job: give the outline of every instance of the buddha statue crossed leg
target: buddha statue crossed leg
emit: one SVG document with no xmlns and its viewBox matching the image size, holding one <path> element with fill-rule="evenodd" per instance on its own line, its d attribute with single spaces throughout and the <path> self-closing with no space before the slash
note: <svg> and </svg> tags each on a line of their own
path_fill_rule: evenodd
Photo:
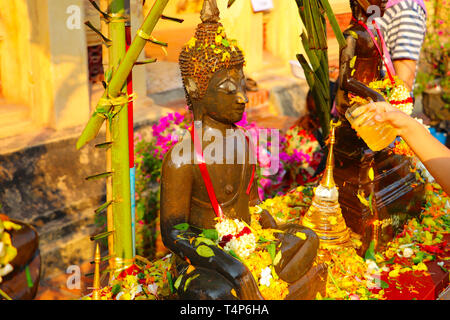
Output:
<svg viewBox="0 0 450 320">
<path fill-rule="evenodd" d="M 253 275 L 242 262 L 217 246 L 209 246 L 214 255 L 207 257 L 199 255 L 193 242 L 181 237 L 182 232 L 174 227 L 181 224 L 189 224 L 189 233 L 198 234 L 203 229 L 213 229 L 216 223 L 216 216 L 240 220 L 250 225 L 249 207 L 259 203 L 255 177 L 255 165 L 250 162 L 250 141 L 243 139 L 244 144 L 229 143 L 227 130 L 237 130 L 235 123 L 241 119 L 247 102 L 243 69 L 244 57 L 236 42 L 226 38 L 223 27 L 219 22 L 219 12 L 215 1 L 205 1 L 202 12 L 202 23 L 198 26 L 195 35 L 183 49 L 180 55 L 180 66 L 188 104 L 194 115 L 193 137 L 189 141 L 190 149 L 195 151 L 181 157 L 177 152 L 180 142 L 169 151 L 163 162 L 161 192 L 161 231 L 164 244 L 175 254 L 178 273 L 183 274 L 192 265 L 188 273 L 191 280 L 187 286 L 185 281 L 177 288 L 180 299 L 263 299 Z M 310 229 L 297 225 L 279 226 L 266 210 L 260 214 L 260 223 L 263 228 L 277 229 L 283 232 L 276 233 L 277 243 L 282 254 L 275 270 L 279 277 L 289 284 L 289 292 L 285 299 L 313 299 L 319 290 L 323 291 L 326 280 L 326 265 L 313 265 L 317 252 L 319 240 L 316 234 Z M 204 136 L 213 136 L 218 133 L 223 137 L 223 156 L 214 163 L 199 165 L 196 156 L 202 158 L 209 145 L 197 133 L 200 129 Z M 299 231 L 307 236 L 303 239 L 296 236 Z M 233 159 L 225 158 L 232 153 Z"/>
</svg>

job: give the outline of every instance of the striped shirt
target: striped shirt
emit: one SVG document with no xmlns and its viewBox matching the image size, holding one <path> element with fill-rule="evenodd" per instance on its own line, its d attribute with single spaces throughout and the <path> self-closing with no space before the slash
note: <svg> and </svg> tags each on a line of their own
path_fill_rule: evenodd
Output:
<svg viewBox="0 0 450 320">
<path fill-rule="evenodd" d="M 408 59 L 417 61 L 416 68 L 416 74 L 418 69 L 421 49 L 425 37 L 426 29 L 426 11 L 416 2 L 412 0 L 404 0 L 386 9 L 384 15 L 376 20 L 383 34 L 384 39 L 392 61 L 400 59 Z M 383 73 L 386 74 L 386 69 L 383 65 Z"/>
</svg>

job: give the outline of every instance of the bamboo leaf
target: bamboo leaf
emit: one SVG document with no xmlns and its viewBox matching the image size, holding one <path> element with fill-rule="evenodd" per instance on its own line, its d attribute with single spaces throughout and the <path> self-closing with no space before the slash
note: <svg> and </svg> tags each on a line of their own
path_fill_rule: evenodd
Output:
<svg viewBox="0 0 450 320">
<path fill-rule="evenodd" d="M 109 272 L 112 271 L 114 270 L 112 270 L 108 268 L 109 269 L 106 269 L 100 272 L 100 274 L 104 274 Z M 94 272 L 90 273 L 85 274 L 85 277 L 89 277 L 94 276 Z"/>
<path fill-rule="evenodd" d="M 112 45 L 112 41 L 106 37 L 97 29 L 88 21 L 86 21 L 85 24 L 87 26 L 96 33 L 102 38 L 102 40 L 107 47 L 110 47 Z"/>
<path fill-rule="evenodd" d="M 342 32 L 340 28 L 336 18 L 328 1 L 329 0 L 320 0 L 322 5 L 324 8 L 330 24 L 334 33 L 341 49 L 342 48 L 346 45 L 346 42 Z"/>
<path fill-rule="evenodd" d="M 95 210 L 96 215 L 97 214 L 101 212 L 105 209 L 110 205 L 112 204 L 112 201 L 111 200 L 103 204 Z"/>
<path fill-rule="evenodd" d="M 103 257 L 99 260 L 102 262 L 109 260 L 111 257 L 110 255 Z M 95 261 L 90 261 L 90 264 L 95 264 Z"/>
<path fill-rule="evenodd" d="M 229 8 L 234 4 L 236 0 L 229 0 L 227 6 L 227 8 Z"/>
<path fill-rule="evenodd" d="M 101 173 L 96 175 L 90 176 L 84 179 L 89 180 L 95 180 L 104 178 L 108 177 L 112 175 L 112 172 L 104 172 L 106 173 Z"/>
<path fill-rule="evenodd" d="M 177 18 L 164 15 L 161 15 L 161 19 L 166 20 L 175 21 L 173 22 L 182 23 L 184 22 L 184 19 Z"/>
<path fill-rule="evenodd" d="M 98 5 L 94 0 L 89 0 L 90 2 L 93 6 L 105 19 L 109 19 L 110 17 L 107 13 L 103 12 Z"/>
<path fill-rule="evenodd" d="M 107 142 L 103 143 L 95 145 L 96 148 L 104 149 L 108 149 L 112 146 L 113 142 Z"/>
<path fill-rule="evenodd" d="M 145 41 L 151 42 L 151 43 L 165 47 L 169 46 L 168 45 L 168 43 L 167 43 L 153 39 L 148 39 Z"/>
<path fill-rule="evenodd" d="M 134 65 L 143 65 L 153 63 L 154 63 L 158 60 L 155 58 L 151 59 L 149 59 L 142 61 L 136 61 Z"/>
<path fill-rule="evenodd" d="M 90 238 L 91 241 L 95 241 L 100 239 L 105 238 L 109 236 L 115 232 L 113 231 L 107 231 L 91 237 Z"/>
<path fill-rule="evenodd" d="M 141 52 L 144 48 L 147 42 L 140 37 L 135 37 L 118 68 L 114 75 L 108 83 L 108 88 L 102 98 L 113 97 L 117 97 L 121 92 L 121 90 Z M 81 148 L 96 137 L 105 120 L 100 114 L 93 114 L 84 129 L 76 144 L 77 149 Z M 147 34 L 151 34 L 158 21 L 161 17 L 163 10 L 167 6 L 168 0 L 157 0 L 150 11 L 142 24 L 141 29 Z"/>
</svg>

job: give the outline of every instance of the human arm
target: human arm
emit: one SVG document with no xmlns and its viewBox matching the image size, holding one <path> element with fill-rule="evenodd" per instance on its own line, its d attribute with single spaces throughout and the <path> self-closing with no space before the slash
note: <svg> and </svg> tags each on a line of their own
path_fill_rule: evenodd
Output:
<svg viewBox="0 0 450 320">
<path fill-rule="evenodd" d="M 402 80 L 409 91 L 413 91 L 412 90 L 415 80 L 417 62 L 416 60 L 408 59 L 399 59 L 393 61 L 394 68 L 398 77 Z"/>
<path fill-rule="evenodd" d="M 425 127 L 417 121 L 406 114 L 393 107 L 388 103 L 375 103 L 368 109 L 377 112 L 375 119 L 376 121 L 388 123 L 397 130 L 399 136 L 403 138 L 408 145 L 447 194 L 450 194 L 450 150 L 431 135 Z"/>
</svg>

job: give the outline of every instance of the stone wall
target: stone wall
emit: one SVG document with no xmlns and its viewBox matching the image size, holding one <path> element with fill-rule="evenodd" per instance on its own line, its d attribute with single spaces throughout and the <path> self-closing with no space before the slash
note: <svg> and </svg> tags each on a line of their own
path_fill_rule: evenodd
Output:
<svg viewBox="0 0 450 320">
<path fill-rule="evenodd" d="M 0 140 L 0 200 L 3 207 L 2 211 L 11 218 L 30 223 L 37 228 L 40 238 L 40 247 L 42 258 L 42 279 L 65 272 L 70 265 L 80 265 L 92 259 L 94 246 L 89 237 L 101 231 L 96 227 L 94 210 L 105 202 L 105 181 L 86 181 L 85 177 L 106 171 L 104 149 L 96 149 L 94 145 L 105 141 L 103 131 L 96 139 L 80 150 L 76 150 L 75 145 L 83 127 L 75 127 L 64 136 L 52 137 L 51 133 L 45 140 L 27 147 L 5 150 L 8 145 L 13 147 L 13 141 Z M 167 110 L 157 106 L 135 110 L 135 130 L 147 137 L 151 127 Z"/>
</svg>

